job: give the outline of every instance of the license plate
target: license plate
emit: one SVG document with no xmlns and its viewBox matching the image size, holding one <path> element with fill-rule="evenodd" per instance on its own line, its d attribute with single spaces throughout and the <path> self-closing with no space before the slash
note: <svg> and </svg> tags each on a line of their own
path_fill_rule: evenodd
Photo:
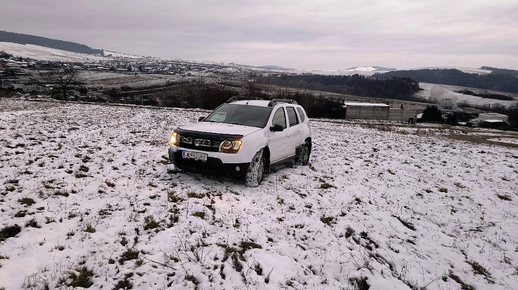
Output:
<svg viewBox="0 0 518 290">
<path fill-rule="evenodd" d="M 205 162 L 207 161 L 207 153 L 196 152 L 190 151 L 182 151 L 182 158 L 186 159 L 190 159 L 197 160 Z"/>
</svg>

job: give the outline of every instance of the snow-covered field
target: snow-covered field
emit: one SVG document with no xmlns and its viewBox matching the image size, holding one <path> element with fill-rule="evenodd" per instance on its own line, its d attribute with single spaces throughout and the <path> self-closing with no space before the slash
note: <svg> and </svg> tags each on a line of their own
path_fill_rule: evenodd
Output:
<svg viewBox="0 0 518 290">
<path fill-rule="evenodd" d="M 75 286 L 88 286 L 93 289 L 263 289 L 366 289 L 364 282 L 374 289 L 518 289 L 518 148 L 484 145 L 454 140 L 443 134 L 424 134 L 419 130 L 381 130 L 363 125 L 313 121 L 314 145 L 311 166 L 284 168 L 270 174 L 259 188 L 246 188 L 242 181 L 194 173 L 173 174 L 165 158 L 167 138 L 174 127 L 192 122 L 205 113 L 189 110 L 0 100 L 0 241 L 0 289 L 69 289 Z"/>
<path fill-rule="evenodd" d="M 495 93 L 514 96 L 515 101 L 499 100 L 495 99 L 483 98 L 482 97 L 469 95 L 455 92 L 457 91 L 470 88 L 437 84 L 427 83 L 419 83 L 419 85 L 423 90 L 417 93 L 418 96 L 423 98 L 444 104 L 448 104 L 454 106 L 459 103 L 468 103 L 474 105 L 488 105 L 501 104 L 505 106 L 509 106 L 513 104 L 518 101 L 518 97 L 516 94 L 497 92 L 492 92 Z M 480 89 L 475 89 L 471 88 L 471 90 L 476 91 L 484 91 Z"/>
</svg>

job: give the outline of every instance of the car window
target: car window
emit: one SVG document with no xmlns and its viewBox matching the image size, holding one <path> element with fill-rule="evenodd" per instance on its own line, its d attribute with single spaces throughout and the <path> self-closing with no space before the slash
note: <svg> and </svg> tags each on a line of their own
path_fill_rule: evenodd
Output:
<svg viewBox="0 0 518 290">
<path fill-rule="evenodd" d="M 297 107 L 297 111 L 299 115 L 301 122 L 304 122 L 305 118 L 305 114 L 303 109 L 299 107 Z"/>
<path fill-rule="evenodd" d="M 286 107 L 287 110 L 290 127 L 294 126 L 298 124 L 299 124 L 299 120 L 298 120 L 296 112 L 294 107 Z"/>
<path fill-rule="evenodd" d="M 245 105 L 229 104 L 225 104 L 219 107 L 202 121 L 207 122 L 226 123 L 263 128 L 265 127 L 271 112 L 272 108 L 268 107 L 253 106 Z"/>
<path fill-rule="evenodd" d="M 286 124 L 286 120 L 285 113 L 283 108 L 279 108 L 275 113 L 272 122 L 272 126 L 279 125 L 281 125 L 284 129 L 287 127 Z"/>
</svg>

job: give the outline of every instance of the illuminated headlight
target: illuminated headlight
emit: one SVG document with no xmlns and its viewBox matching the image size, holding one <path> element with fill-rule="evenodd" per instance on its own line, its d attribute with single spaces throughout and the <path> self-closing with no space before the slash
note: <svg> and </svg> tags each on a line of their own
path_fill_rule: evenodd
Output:
<svg viewBox="0 0 518 290">
<path fill-rule="evenodd" d="M 227 153 L 232 153 L 234 154 L 238 152 L 241 147 L 242 143 L 242 140 L 226 140 L 222 142 L 220 146 L 220 152 Z"/>
<path fill-rule="evenodd" d="M 168 144 L 171 146 L 179 146 L 180 140 L 180 135 L 177 133 L 175 132 L 174 131 L 169 139 Z"/>
</svg>

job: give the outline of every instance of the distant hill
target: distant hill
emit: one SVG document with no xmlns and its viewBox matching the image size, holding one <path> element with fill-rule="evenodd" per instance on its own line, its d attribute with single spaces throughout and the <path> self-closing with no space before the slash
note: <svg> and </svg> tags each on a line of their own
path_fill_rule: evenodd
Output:
<svg viewBox="0 0 518 290">
<path fill-rule="evenodd" d="M 358 67 L 351 67 L 345 70 L 348 71 L 359 71 L 378 72 L 386 72 L 398 70 L 395 68 L 389 68 L 377 66 L 360 66 Z"/>
<path fill-rule="evenodd" d="M 493 73 L 506 74 L 510 74 L 515 76 L 518 77 L 518 70 L 506 69 L 492 67 L 486 66 L 482 66 L 481 69 L 488 70 L 489 70 Z"/>
<path fill-rule="evenodd" d="M 373 75 L 374 78 L 383 79 L 392 79 L 393 77 L 406 78 L 410 78 L 416 81 L 421 82 L 450 85 L 470 87 L 505 92 L 518 93 L 518 78 L 510 74 L 499 74 L 495 73 L 487 74 L 475 74 L 465 73 L 457 69 L 420 69 L 416 70 L 407 70 L 393 71 L 385 73 L 378 73 Z"/>
<path fill-rule="evenodd" d="M 259 66 L 259 68 L 261 68 L 271 70 L 288 70 L 286 71 L 290 70 L 290 71 L 295 69 L 289 68 L 287 68 L 276 65 L 266 65 L 264 66 Z"/>
<path fill-rule="evenodd" d="M 8 32 L 4 31 L 0 31 L 0 42 L 8 42 L 22 44 L 29 44 L 41 46 L 56 49 L 72 52 L 79 53 L 95 55 L 103 55 L 103 50 L 91 48 L 85 45 L 72 42 L 52 39 L 37 36 Z"/>
</svg>

